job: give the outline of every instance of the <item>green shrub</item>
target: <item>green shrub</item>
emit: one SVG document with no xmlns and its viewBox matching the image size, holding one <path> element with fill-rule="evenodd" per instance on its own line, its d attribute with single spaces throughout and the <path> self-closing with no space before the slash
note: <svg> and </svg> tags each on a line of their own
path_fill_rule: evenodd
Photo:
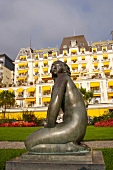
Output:
<svg viewBox="0 0 113 170">
<path fill-rule="evenodd" d="M 113 117 L 113 112 L 108 112 L 110 113 L 104 114 L 101 116 L 96 117 L 96 115 L 93 119 L 92 122 L 93 126 L 96 122 L 99 122 L 105 120 L 112 119 Z"/>
<path fill-rule="evenodd" d="M 39 119 L 35 116 L 34 112 L 31 111 L 30 114 L 28 111 L 24 111 L 23 114 L 23 120 L 27 122 L 35 122 L 38 126 L 42 126 L 44 121 L 43 119 Z"/>
</svg>

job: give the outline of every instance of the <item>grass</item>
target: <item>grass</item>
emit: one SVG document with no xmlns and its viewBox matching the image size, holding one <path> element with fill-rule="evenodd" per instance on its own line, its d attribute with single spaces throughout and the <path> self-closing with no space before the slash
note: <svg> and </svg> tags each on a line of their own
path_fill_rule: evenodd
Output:
<svg viewBox="0 0 113 170">
<path fill-rule="evenodd" d="M 10 160 L 21 155 L 27 151 L 24 149 L 0 149 L 0 170 L 5 170 L 6 161 Z M 113 148 L 103 148 L 105 149 L 101 149 L 103 154 L 104 159 L 106 167 L 106 170 L 113 170 Z"/>
<path fill-rule="evenodd" d="M 103 154 L 104 160 L 106 166 L 106 170 L 113 170 L 113 148 L 103 148 L 105 149 L 101 149 Z"/>
<path fill-rule="evenodd" d="M 37 130 L 42 127 L 0 127 L 0 141 L 23 141 L 33 132 Z M 113 140 L 113 127 L 100 127 L 88 126 L 87 129 L 86 134 L 84 139 L 85 141 L 104 140 Z M 19 156 L 23 153 L 27 151 L 24 149 L 0 149 L 0 170 L 5 170 L 5 167 L 6 161 Z M 113 168 L 113 148 L 103 148 L 105 149 L 101 149 L 104 157 L 106 168 L 106 170 L 112 170 Z"/>
<path fill-rule="evenodd" d="M 113 127 L 100 127 L 88 126 L 87 129 L 86 134 L 84 138 L 85 141 L 89 141 L 104 140 L 113 140 Z"/>
<path fill-rule="evenodd" d="M 23 141 L 33 132 L 41 128 L 42 127 L 0 127 L 0 141 Z"/>
<path fill-rule="evenodd" d="M 42 127 L 0 127 L 0 141 L 23 141 L 33 132 L 37 130 Z M 87 141 L 104 140 L 113 140 L 113 127 L 100 127 L 88 126 L 87 129 L 86 134 L 84 140 Z"/>
<path fill-rule="evenodd" d="M 0 149 L 0 170 L 5 170 L 6 161 L 10 160 L 21 155 L 27 151 L 24 149 Z"/>
</svg>

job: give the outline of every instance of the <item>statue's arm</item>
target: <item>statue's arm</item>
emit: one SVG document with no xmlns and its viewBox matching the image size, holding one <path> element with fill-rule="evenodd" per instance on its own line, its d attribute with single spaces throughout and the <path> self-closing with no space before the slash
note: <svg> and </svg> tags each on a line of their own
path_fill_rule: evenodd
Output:
<svg viewBox="0 0 113 170">
<path fill-rule="evenodd" d="M 48 128 L 52 128 L 55 127 L 56 124 L 56 120 L 60 110 L 62 102 L 66 87 L 67 81 L 65 75 L 63 77 L 63 74 L 61 75 L 57 78 L 57 80 L 54 85 L 54 88 L 53 88 L 51 100 L 48 108 L 47 115 L 47 126 Z"/>
</svg>

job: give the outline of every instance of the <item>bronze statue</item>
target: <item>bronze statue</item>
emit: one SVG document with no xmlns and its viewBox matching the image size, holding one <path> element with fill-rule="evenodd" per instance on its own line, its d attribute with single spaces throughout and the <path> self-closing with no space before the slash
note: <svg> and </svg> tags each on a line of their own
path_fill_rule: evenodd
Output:
<svg viewBox="0 0 113 170">
<path fill-rule="evenodd" d="M 87 116 L 86 109 L 82 96 L 80 92 L 75 85 L 70 76 L 70 69 L 67 64 L 63 62 L 58 60 L 53 63 L 50 71 L 54 80 L 54 85 L 52 90 L 51 99 L 48 109 L 47 114 L 47 122 L 45 126 L 45 128 L 42 128 L 33 133 L 26 139 L 25 144 L 26 147 L 28 151 L 36 153 L 61 153 L 80 152 L 87 152 L 91 149 L 88 146 L 80 144 L 83 139 L 86 131 L 87 123 Z M 63 113 L 63 122 L 59 123 L 56 123 L 57 118 L 59 114 L 60 109 L 62 109 Z"/>
</svg>

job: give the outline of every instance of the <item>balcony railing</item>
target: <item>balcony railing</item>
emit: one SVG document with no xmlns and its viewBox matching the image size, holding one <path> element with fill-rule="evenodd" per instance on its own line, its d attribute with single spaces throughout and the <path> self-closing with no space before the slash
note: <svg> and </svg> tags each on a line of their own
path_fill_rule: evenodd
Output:
<svg viewBox="0 0 113 170">
<path fill-rule="evenodd" d="M 113 92 L 113 88 L 108 88 L 108 92 Z"/>
<path fill-rule="evenodd" d="M 36 97 L 36 94 L 29 94 L 28 93 L 27 98 L 31 98 Z"/>
<path fill-rule="evenodd" d="M 94 93 L 101 93 L 101 90 L 99 89 L 97 90 L 93 90 Z"/>
</svg>

